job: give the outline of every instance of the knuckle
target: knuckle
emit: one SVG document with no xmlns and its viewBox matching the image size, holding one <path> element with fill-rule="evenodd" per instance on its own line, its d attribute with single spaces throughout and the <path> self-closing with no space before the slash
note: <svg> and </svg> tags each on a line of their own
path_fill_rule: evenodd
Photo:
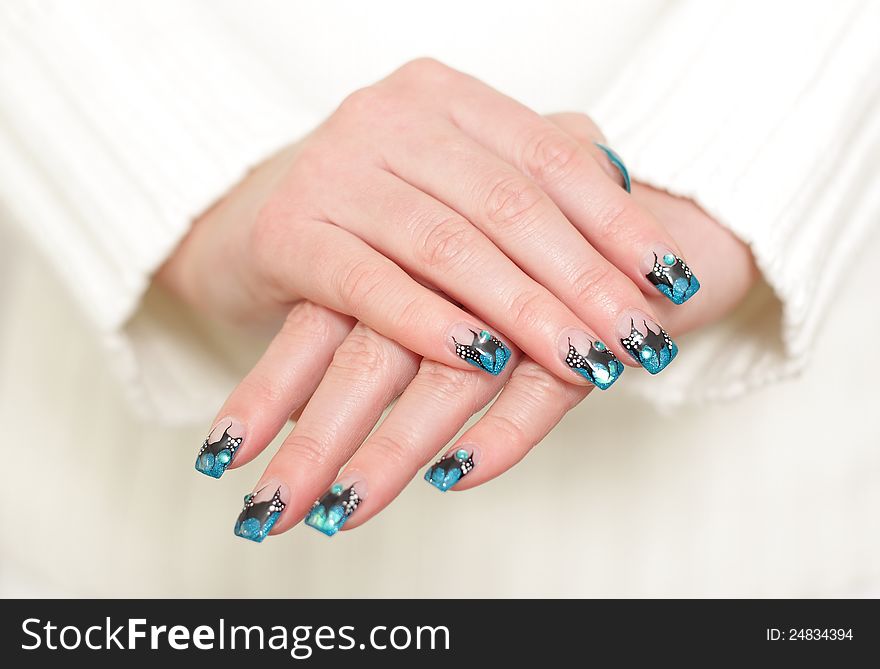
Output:
<svg viewBox="0 0 880 669">
<path fill-rule="evenodd" d="M 450 78 L 454 74 L 454 70 L 437 60 L 429 57 L 420 57 L 409 61 L 400 67 L 394 74 L 395 77 L 418 82 L 427 79 L 434 81 Z"/>
<path fill-rule="evenodd" d="M 527 227 L 535 218 L 536 211 L 543 201 L 544 195 L 538 186 L 526 178 L 505 176 L 497 180 L 488 190 L 485 206 L 485 213 L 487 220 L 497 226 L 514 227 Z"/>
<path fill-rule="evenodd" d="M 395 320 L 397 324 L 402 330 L 407 331 L 423 327 L 425 322 L 430 318 L 428 311 L 428 306 L 421 296 L 405 299 L 396 315 Z"/>
<path fill-rule="evenodd" d="M 611 266 L 604 263 L 592 263 L 579 269 L 577 274 L 571 282 L 577 304 L 594 304 L 600 301 L 604 301 L 604 296 L 608 291 L 611 274 Z"/>
<path fill-rule="evenodd" d="M 381 371 L 388 367 L 389 360 L 388 349 L 373 331 L 362 326 L 358 326 L 351 332 L 343 343 L 335 352 L 332 363 L 332 367 L 361 382 L 377 378 Z"/>
<path fill-rule="evenodd" d="M 307 301 L 300 301 L 290 310 L 281 328 L 281 335 L 287 339 L 301 338 L 305 335 L 316 342 L 326 341 L 330 334 L 330 322 L 331 314 L 327 309 Z"/>
<path fill-rule="evenodd" d="M 522 332 L 534 331 L 541 327 L 541 323 L 545 321 L 548 310 L 546 297 L 537 291 L 529 290 L 518 293 L 509 304 L 509 312 L 513 326 L 513 331 Z"/>
<path fill-rule="evenodd" d="M 387 281 L 387 273 L 384 267 L 371 260 L 359 260 L 338 270 L 335 282 L 337 292 L 352 315 L 357 315 L 360 305 L 372 299 L 380 292 Z"/>
<path fill-rule="evenodd" d="M 626 204 L 612 204 L 603 208 L 596 213 L 594 220 L 597 236 L 606 239 L 620 240 L 622 238 L 630 236 L 627 232 L 627 216 L 628 208 Z"/>
<path fill-rule="evenodd" d="M 557 130 L 543 130 L 525 143 L 524 154 L 522 160 L 525 171 L 539 183 L 555 183 L 561 181 L 572 172 L 580 159 L 580 148 L 576 141 Z"/>
<path fill-rule="evenodd" d="M 359 118 L 365 116 L 370 116 L 382 113 L 387 104 L 387 99 L 385 94 L 381 87 L 377 86 L 368 86 L 356 90 L 345 97 L 337 109 L 335 115 L 343 117 L 354 117 Z"/>
<path fill-rule="evenodd" d="M 562 128 L 566 132 L 580 142 L 586 144 L 596 141 L 604 141 L 605 137 L 594 121 L 587 115 L 580 112 L 564 112 L 550 115 L 549 118 Z"/>
<path fill-rule="evenodd" d="M 329 463 L 329 450 L 328 445 L 307 434 L 298 434 L 295 432 L 290 437 L 284 447 L 285 459 L 298 463 L 301 467 L 302 464 L 317 466 L 321 466 Z"/>
<path fill-rule="evenodd" d="M 459 262 L 469 254 L 469 249 L 473 247 L 474 231 L 470 223 L 460 217 L 451 217 L 435 223 L 428 224 L 416 245 L 419 263 L 430 268 L 446 269 Z"/>
<path fill-rule="evenodd" d="M 541 402 L 552 404 L 560 389 L 564 384 L 540 365 L 527 361 L 515 368 L 511 381 L 511 385 L 521 385 L 528 390 L 528 395 L 534 403 Z"/>
<path fill-rule="evenodd" d="M 498 413 L 500 414 L 489 414 L 483 419 L 489 421 L 489 433 L 492 434 L 498 443 L 502 443 L 508 446 L 516 446 L 520 447 L 529 443 L 529 438 L 528 431 L 522 419 L 514 415 Z"/>
<path fill-rule="evenodd" d="M 262 374 L 251 373 L 242 380 L 237 391 L 247 397 L 247 402 L 252 406 L 263 406 L 267 405 L 274 406 L 287 400 L 287 392 L 281 380 Z"/>
<path fill-rule="evenodd" d="M 395 467 L 406 465 L 407 469 L 412 466 L 410 462 L 413 448 L 403 440 L 389 434 L 377 433 L 370 440 L 369 447 L 373 451 L 384 461 Z"/>
<path fill-rule="evenodd" d="M 473 372 L 450 367 L 443 364 L 428 360 L 423 360 L 420 366 L 417 378 L 421 384 L 430 389 L 431 396 L 446 405 L 458 402 L 472 392 L 476 376 Z"/>
</svg>

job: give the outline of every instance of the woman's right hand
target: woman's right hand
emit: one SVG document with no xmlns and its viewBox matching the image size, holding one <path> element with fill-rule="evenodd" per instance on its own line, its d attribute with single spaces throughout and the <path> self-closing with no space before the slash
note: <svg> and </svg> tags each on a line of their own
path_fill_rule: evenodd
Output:
<svg viewBox="0 0 880 669">
<path fill-rule="evenodd" d="M 250 494 L 236 524 L 236 534 L 257 541 L 289 529 L 305 516 L 306 523 L 329 535 L 359 526 L 386 507 L 438 450 L 442 457 L 425 472 L 425 478 L 440 490 L 462 490 L 482 484 L 515 465 L 593 388 L 567 384 L 517 352 L 500 376 L 458 369 L 420 358 L 393 341 L 340 314 L 302 301 L 294 307 L 269 349 L 224 404 L 199 456 L 202 472 L 226 446 L 225 437 L 236 441 L 231 469 L 245 465 L 267 446 L 293 414 L 298 420 Z M 706 262 L 706 299 L 696 302 L 691 309 L 677 310 L 670 304 L 664 313 L 676 333 L 700 327 L 722 317 L 742 299 L 757 276 L 748 248 L 691 202 L 637 185 L 632 195 L 682 238 L 699 261 L 708 261 L 713 253 L 724 254 L 725 264 Z M 578 114 L 553 117 L 577 137 L 584 120 Z M 449 446 L 467 420 L 501 391 L 487 412 Z M 382 413 L 396 397 L 396 404 L 380 424 Z"/>
<path fill-rule="evenodd" d="M 623 370 L 621 362 L 659 372 L 676 353 L 645 295 L 658 296 L 658 289 L 679 304 L 700 286 L 683 261 L 675 239 L 623 189 L 625 169 L 613 166 L 608 154 L 593 143 L 602 139 L 594 124 L 584 119 L 589 143 L 472 78 L 428 59 L 407 64 L 383 81 L 352 94 L 322 126 L 254 171 L 198 221 L 158 278 L 194 306 L 227 319 L 250 322 L 283 316 L 296 301 L 307 300 L 351 317 L 423 357 L 457 368 L 500 373 L 516 348 L 563 381 L 608 388 Z M 628 346 L 636 329 L 659 348 Z M 589 354 L 602 359 L 599 367 L 583 362 Z M 652 272 L 666 257 L 665 274 Z"/>
</svg>

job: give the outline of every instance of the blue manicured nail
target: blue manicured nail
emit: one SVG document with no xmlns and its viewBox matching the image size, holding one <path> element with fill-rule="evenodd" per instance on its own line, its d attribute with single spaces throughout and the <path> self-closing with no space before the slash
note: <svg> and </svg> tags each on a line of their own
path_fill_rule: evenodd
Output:
<svg viewBox="0 0 880 669">
<path fill-rule="evenodd" d="M 328 536 L 333 536 L 342 528 L 347 520 L 356 510 L 363 499 L 365 484 L 361 481 L 353 483 L 344 483 L 338 482 L 331 486 L 323 496 L 315 502 L 305 520 L 305 524 L 319 531 Z"/>
<path fill-rule="evenodd" d="M 243 508 L 237 519 L 234 528 L 235 535 L 245 539 L 259 543 L 266 538 L 277 521 L 281 513 L 287 506 L 286 500 L 288 496 L 287 488 L 282 484 L 269 483 L 263 486 L 255 492 L 245 495 Z"/>
<path fill-rule="evenodd" d="M 499 339 L 486 330 L 478 331 L 466 325 L 458 325 L 451 334 L 451 341 L 455 355 L 468 363 L 493 375 L 499 375 L 506 365 L 510 357 L 510 349 Z"/>
<path fill-rule="evenodd" d="M 624 366 L 602 341 L 597 338 L 577 329 L 568 329 L 563 334 L 563 338 L 560 344 L 560 352 L 566 365 L 574 372 L 589 381 L 601 390 L 606 390 L 621 376 L 624 370 Z"/>
<path fill-rule="evenodd" d="M 657 323 L 636 311 L 637 315 L 622 316 L 619 328 L 619 333 L 628 332 L 620 340 L 621 344 L 628 353 L 651 374 L 657 374 L 668 366 L 676 356 L 678 352 L 678 347 L 669 336 Z"/>
<path fill-rule="evenodd" d="M 462 478 L 472 471 L 475 465 L 473 448 L 460 447 L 440 459 L 426 471 L 424 479 L 443 493 L 453 486 Z"/>
<path fill-rule="evenodd" d="M 604 152 L 611 163 L 620 173 L 623 179 L 623 186 L 627 192 L 631 192 L 631 182 L 628 170 L 620 156 L 612 149 L 600 143 L 595 142 L 595 145 Z"/>
<path fill-rule="evenodd" d="M 661 293 L 676 305 L 681 305 L 692 297 L 700 288 L 699 281 L 682 258 L 669 251 L 652 252 L 642 261 L 651 268 L 645 276 L 657 289 Z"/>
<path fill-rule="evenodd" d="M 216 423 L 214 427 L 204 441 L 197 455 L 195 466 L 196 470 L 208 476 L 219 479 L 233 460 L 243 441 L 245 431 L 243 425 L 237 420 L 230 418 L 224 418 Z"/>
</svg>

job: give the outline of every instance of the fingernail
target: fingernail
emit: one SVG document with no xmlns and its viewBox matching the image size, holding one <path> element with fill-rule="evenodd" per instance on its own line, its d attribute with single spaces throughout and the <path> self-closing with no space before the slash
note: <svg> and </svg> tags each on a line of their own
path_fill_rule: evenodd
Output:
<svg viewBox="0 0 880 669">
<path fill-rule="evenodd" d="M 609 388 L 620 376 L 624 370 L 624 366 L 602 341 L 597 338 L 577 329 L 571 329 L 564 332 L 560 341 L 560 352 L 566 365 L 575 373 L 586 379 L 601 390 Z"/>
<path fill-rule="evenodd" d="M 682 258 L 676 255 L 670 249 L 658 248 L 646 255 L 642 262 L 642 270 L 649 281 L 664 295 L 672 302 L 677 305 L 682 304 L 692 297 L 700 288 L 700 283 Z"/>
<path fill-rule="evenodd" d="M 481 331 L 465 325 L 458 325 L 451 334 L 451 342 L 455 354 L 470 364 L 483 370 L 493 375 L 498 375 L 505 367 L 510 357 L 510 349 L 499 339 L 486 330 Z"/>
<path fill-rule="evenodd" d="M 631 182 L 628 170 L 620 156 L 612 149 L 600 143 L 594 142 L 595 145 L 604 152 L 613 167 L 619 172 L 623 182 L 622 185 L 627 192 L 631 192 Z"/>
<path fill-rule="evenodd" d="M 366 483 L 362 480 L 353 480 L 349 478 L 344 478 L 331 486 L 324 495 L 315 502 L 305 520 L 307 525 L 329 536 L 335 535 L 344 525 L 347 520 L 356 510 L 363 500 L 366 493 Z"/>
<path fill-rule="evenodd" d="M 197 471 L 214 478 L 220 478 L 232 461 L 243 441 L 245 433 L 244 426 L 239 421 L 227 417 L 217 422 L 203 443 L 198 453 L 195 465 Z"/>
<path fill-rule="evenodd" d="M 654 321 L 641 312 L 633 311 L 625 314 L 620 318 L 618 325 L 618 332 L 620 336 L 620 341 L 626 351 L 651 374 L 657 374 L 668 366 L 677 354 L 678 348 L 666 332 Z"/>
<path fill-rule="evenodd" d="M 274 526 L 282 511 L 286 508 L 289 492 L 286 485 L 273 482 L 262 485 L 257 491 L 245 495 L 243 508 L 235 524 L 234 531 L 235 535 L 258 543 L 262 542 Z"/>
<path fill-rule="evenodd" d="M 453 486 L 462 478 L 472 471 L 476 464 L 477 454 L 475 447 L 460 446 L 445 455 L 426 471 L 424 479 L 443 493 Z"/>
</svg>

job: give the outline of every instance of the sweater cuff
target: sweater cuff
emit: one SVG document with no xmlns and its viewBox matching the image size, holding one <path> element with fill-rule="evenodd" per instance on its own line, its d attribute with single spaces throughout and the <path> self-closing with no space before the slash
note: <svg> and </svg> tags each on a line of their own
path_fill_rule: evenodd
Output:
<svg viewBox="0 0 880 669">
<path fill-rule="evenodd" d="M 1 162 L 0 191 L 24 225 L 38 228 L 37 240 L 101 329 L 119 328 L 134 312 L 153 272 L 170 253 L 193 221 L 256 164 L 304 131 L 310 121 L 284 93 L 287 87 L 237 43 L 232 30 L 211 20 L 210 14 L 186 3 L 155 3 L 116 8 L 115 2 L 85 16 L 73 2 L 36 2 L 4 4 L 0 26 L 0 86 L 8 103 L 2 105 L 5 125 L 0 140 L 15 158 Z"/>
<path fill-rule="evenodd" d="M 139 407 L 148 404 L 141 375 L 150 362 L 144 355 L 144 338 L 136 339 L 126 327 L 139 308 L 153 274 L 188 231 L 191 221 L 206 210 L 251 168 L 311 127 L 314 116 L 301 109 L 269 64 L 258 63 L 234 31 L 195 3 L 104 3 L 101 11 L 82 12 L 75 2 L 6 3 L 0 9 L 0 146 L 0 194 L 14 223 L 19 223 L 51 262 L 109 346 Z"/>
<path fill-rule="evenodd" d="M 869 232 L 880 208 L 878 178 L 871 168 L 880 159 L 880 42 L 876 38 L 880 7 L 877 3 L 800 3 L 795 12 L 785 3 L 692 3 L 681 4 L 632 58 L 593 114 L 638 180 L 693 200 L 750 246 L 766 283 L 726 324 L 686 338 L 694 349 L 663 382 L 667 384 L 670 402 L 727 397 L 800 371 L 829 304 L 845 286 L 849 258 Z M 729 356 L 730 328 L 738 328 L 736 356 Z M 773 36 L 785 31 L 788 48 L 781 53 Z M 767 286 L 781 302 L 781 317 Z"/>
</svg>

